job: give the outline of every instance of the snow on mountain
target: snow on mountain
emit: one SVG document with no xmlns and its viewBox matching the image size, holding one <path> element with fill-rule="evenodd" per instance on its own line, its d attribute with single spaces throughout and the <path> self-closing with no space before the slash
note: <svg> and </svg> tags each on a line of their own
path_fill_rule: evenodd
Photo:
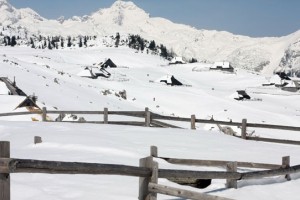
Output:
<svg viewBox="0 0 300 200">
<path fill-rule="evenodd" d="M 176 24 L 166 19 L 157 17 L 153 18 L 147 13 L 131 2 L 117 1 L 109 8 L 102 9 L 88 16 L 79 17 L 75 16 L 69 19 L 49 20 L 43 18 L 30 9 L 16 9 L 10 5 L 7 1 L 1 1 L 0 13 L 0 22 L 4 25 L 10 25 L 26 27 L 30 33 L 48 35 L 52 36 L 57 35 L 67 36 L 90 35 L 98 35 L 102 36 L 115 35 L 118 31 L 121 35 L 132 34 L 138 34 L 149 40 L 155 40 L 157 44 L 163 44 L 174 51 L 179 56 L 183 56 L 189 59 L 194 57 L 199 61 L 211 63 L 218 61 L 230 61 L 233 67 L 248 69 L 270 74 L 277 70 L 285 70 L 289 73 L 292 69 L 297 74 L 300 69 L 296 66 L 298 62 L 296 55 L 300 48 L 294 45 L 300 38 L 300 31 L 288 36 L 277 38 L 251 38 L 246 36 L 234 35 L 228 32 L 218 31 L 198 30 L 189 26 L 180 24 Z"/>
</svg>

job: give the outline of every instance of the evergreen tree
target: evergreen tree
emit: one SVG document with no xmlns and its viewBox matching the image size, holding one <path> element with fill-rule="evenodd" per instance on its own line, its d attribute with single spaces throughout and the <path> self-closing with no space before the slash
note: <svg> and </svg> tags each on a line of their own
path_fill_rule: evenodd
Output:
<svg viewBox="0 0 300 200">
<path fill-rule="evenodd" d="M 16 39 L 16 37 L 14 36 L 12 36 L 11 41 L 11 46 L 13 47 L 17 44 Z"/>
<path fill-rule="evenodd" d="M 154 40 L 153 39 L 150 43 L 148 48 L 153 51 L 156 49 L 156 45 Z"/>
<path fill-rule="evenodd" d="M 49 36 L 48 38 L 48 49 L 51 50 L 52 50 L 51 42 Z"/>
<path fill-rule="evenodd" d="M 35 48 L 35 44 L 34 43 L 33 38 L 30 38 L 30 42 L 31 48 Z"/>
<path fill-rule="evenodd" d="M 117 31 L 116 35 L 115 40 L 116 38 L 115 47 L 117 47 L 119 46 L 120 39 L 120 35 Z"/>
<path fill-rule="evenodd" d="M 44 39 L 44 43 L 42 47 L 44 50 L 47 46 L 47 42 L 46 39 Z"/>
<path fill-rule="evenodd" d="M 48 45 L 48 49 L 51 50 L 52 50 L 51 42 L 49 42 Z"/>
<path fill-rule="evenodd" d="M 188 62 L 190 63 L 194 63 L 198 62 L 197 59 L 193 58 Z"/>
<path fill-rule="evenodd" d="M 84 38 L 84 44 L 87 48 L 87 41 L 88 37 L 86 35 Z"/>
<path fill-rule="evenodd" d="M 5 46 L 10 46 L 11 45 L 11 41 L 9 36 L 7 36 L 4 38 L 4 42 Z"/>
<path fill-rule="evenodd" d="M 72 45 L 71 41 L 71 37 L 68 37 L 68 40 L 67 47 L 71 47 Z"/>
<path fill-rule="evenodd" d="M 83 46 L 82 42 L 82 38 L 80 36 L 79 41 L 79 47 L 81 48 Z"/>
<path fill-rule="evenodd" d="M 168 53 L 166 47 L 165 46 L 161 44 L 160 49 L 161 51 L 160 55 L 165 58 L 169 57 L 168 56 Z"/>
<path fill-rule="evenodd" d="M 61 41 L 61 47 L 64 48 L 64 39 L 62 37 L 60 43 Z"/>
<path fill-rule="evenodd" d="M 53 47 L 57 46 L 55 44 L 56 38 L 52 37 L 51 42 L 51 46 Z"/>
</svg>

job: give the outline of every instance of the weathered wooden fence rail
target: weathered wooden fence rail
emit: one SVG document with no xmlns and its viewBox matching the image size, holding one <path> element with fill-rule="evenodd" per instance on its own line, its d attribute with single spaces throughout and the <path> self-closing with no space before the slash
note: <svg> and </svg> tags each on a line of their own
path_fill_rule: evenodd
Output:
<svg viewBox="0 0 300 200">
<path fill-rule="evenodd" d="M 70 162 L 48 161 L 25 159 L 18 159 L 10 158 L 10 142 L 0 142 L 0 200 L 10 200 L 10 173 L 37 173 L 60 174 L 71 174 L 116 175 L 139 177 L 139 200 L 151 199 L 155 200 L 157 193 L 198 200 L 210 200 L 214 199 L 225 200 L 229 198 L 218 197 L 180 189 L 161 185 L 158 184 L 158 178 L 177 179 L 183 178 L 206 179 L 225 179 L 231 181 L 235 181 L 232 185 L 227 184 L 228 187 L 235 187 L 237 180 L 254 179 L 274 176 L 291 174 L 300 172 L 300 165 L 290 167 L 288 163 L 280 168 L 276 169 L 251 172 L 240 173 L 231 168 L 227 172 L 221 171 L 195 171 L 185 170 L 163 169 L 158 169 L 158 163 L 153 161 L 153 156 L 140 159 L 140 167 L 124 165 L 90 163 Z M 155 148 L 151 147 L 151 154 L 155 154 Z M 194 159 L 189 162 L 194 163 Z M 265 164 L 268 167 L 272 167 Z"/>
<path fill-rule="evenodd" d="M 300 145 L 300 141 L 287 140 L 283 139 L 278 139 L 258 137 L 252 137 L 247 135 L 247 127 L 255 128 L 274 129 L 281 130 L 296 131 L 300 131 L 300 127 L 287 126 L 281 125 L 264 124 L 252 123 L 248 123 L 246 118 L 240 122 L 226 121 L 199 119 L 198 120 L 194 114 L 189 118 L 169 116 L 165 116 L 150 112 L 149 108 L 145 108 L 145 111 L 110 111 L 106 108 L 102 111 L 59 111 L 47 110 L 44 106 L 42 110 L 43 111 L 24 112 L 4 113 L 0 113 L 0 117 L 9 116 L 21 115 L 42 114 L 42 121 L 46 121 L 51 122 L 47 118 L 47 114 L 71 114 L 94 115 L 103 115 L 103 120 L 95 121 L 67 121 L 65 122 L 80 123 L 87 123 L 104 124 L 127 125 L 152 127 L 158 127 L 181 128 L 178 126 L 174 125 L 164 122 L 158 120 L 176 121 L 183 122 L 189 122 L 191 125 L 191 129 L 196 129 L 196 123 L 209 124 L 223 125 L 230 126 L 236 126 L 241 128 L 241 136 L 235 136 L 247 140 L 261 141 L 286 144 Z M 118 115 L 131 117 L 144 118 L 144 121 L 115 121 L 109 120 L 109 115 Z"/>
<path fill-rule="evenodd" d="M 293 171 L 295 169 L 288 169 L 290 166 L 290 157 L 288 156 L 282 157 L 282 161 L 280 165 L 273 164 L 259 163 L 249 162 L 231 161 L 209 160 L 186 159 L 174 158 L 170 158 L 158 156 L 158 148 L 155 146 L 150 146 L 150 156 L 157 158 L 162 159 L 172 164 L 193 166 L 197 166 L 220 167 L 225 167 L 229 173 L 231 177 L 227 179 L 227 188 L 237 188 L 237 180 L 256 178 L 266 177 L 273 176 L 273 174 L 284 175 L 287 180 L 291 180 L 290 175 L 290 171 Z M 183 177 L 175 177 L 170 178 L 176 181 L 174 182 L 179 182 L 184 183 L 184 182 L 192 184 L 194 182 L 198 180 L 195 177 L 187 179 Z M 259 171 L 248 173 L 236 173 L 238 168 L 244 168 L 269 169 L 265 171 Z M 299 170 L 300 165 L 294 166 L 296 170 Z M 224 174 L 219 174 L 216 176 L 220 177 Z M 212 179 L 207 177 L 203 176 L 206 179 Z M 217 179 L 219 178 L 214 178 Z"/>
</svg>

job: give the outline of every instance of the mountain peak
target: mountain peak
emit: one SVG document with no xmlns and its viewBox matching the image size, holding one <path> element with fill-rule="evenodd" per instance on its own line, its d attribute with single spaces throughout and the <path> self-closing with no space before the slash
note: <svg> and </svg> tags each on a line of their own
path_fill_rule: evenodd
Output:
<svg viewBox="0 0 300 200">
<path fill-rule="evenodd" d="M 99 24 L 103 25 L 103 21 L 104 22 L 111 25 L 113 24 L 118 26 L 129 25 L 137 24 L 137 21 L 144 21 L 149 18 L 149 14 L 148 14 L 142 9 L 135 5 L 133 2 L 129 1 L 125 1 L 117 0 L 118 1 L 114 2 L 110 8 L 101 9 L 90 16 L 90 18 L 93 22 L 93 23 L 97 25 Z"/>
<path fill-rule="evenodd" d="M 133 2 L 129 1 L 118 0 L 112 4 L 111 8 L 124 8 L 122 9 L 127 8 L 138 8 Z"/>
</svg>

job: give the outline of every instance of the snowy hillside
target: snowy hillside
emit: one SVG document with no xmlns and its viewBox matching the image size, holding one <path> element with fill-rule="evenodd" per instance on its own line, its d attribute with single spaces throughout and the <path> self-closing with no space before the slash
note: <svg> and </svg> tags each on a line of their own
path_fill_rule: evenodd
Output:
<svg viewBox="0 0 300 200">
<path fill-rule="evenodd" d="M 37 95 L 39 108 L 45 106 L 50 110 L 102 110 L 106 107 L 110 110 L 133 110 L 142 111 L 148 106 L 152 112 L 167 115 L 189 117 L 194 113 L 197 118 L 240 121 L 244 118 L 251 122 L 298 126 L 300 114 L 299 102 L 300 98 L 299 92 L 287 92 L 273 86 L 262 87 L 272 78 L 241 69 L 233 73 L 209 70 L 210 64 L 197 63 L 178 65 L 168 65 L 168 61 L 159 56 L 135 51 L 125 46 L 115 47 L 100 45 L 88 48 L 75 47 L 55 50 L 35 49 L 28 47 L 0 47 L 0 77 L 7 77 L 28 95 Z M 217 127 L 209 124 L 197 124 L 196 131 L 177 129 L 165 129 L 123 126 L 30 122 L 34 120 L 41 120 L 41 115 L 0 117 L 0 140 L 9 140 L 12 146 L 11 157 L 53 160 L 126 164 L 137 166 L 139 158 L 149 156 L 149 145 L 157 145 L 162 155 L 173 157 L 260 162 L 279 164 L 282 156 L 291 155 L 292 166 L 300 163 L 298 147 L 287 145 L 270 144 L 246 141 L 222 134 Z M 138 191 L 138 178 L 112 176 L 83 176 L 12 174 L 12 199 L 24 200 L 41 199 L 77 199 L 137 199 Z M 285 197 L 296 200 L 300 176 L 296 174 L 291 182 L 286 182 L 282 176 L 261 180 L 239 182 L 239 189 L 225 190 L 225 181 L 214 179 L 212 185 L 199 192 L 206 192 L 210 194 L 244 200 L 253 199 L 281 199 Z M 26 111 L 17 107 L 25 97 L 7 95 L 7 89 L 1 83 L 0 112 Z M 291 131 L 280 131 L 248 128 L 248 131 L 256 136 L 300 140 L 299 134 Z M 116 64 L 118 68 L 105 68 L 111 74 L 109 78 L 101 77 L 94 79 L 78 76 L 87 66 L 94 74 L 100 73 L 99 65 L 109 58 Z M 238 90 L 246 90 L 253 100 L 237 102 L 232 95 Z M 172 75 L 184 85 L 172 86 L 162 82 L 156 82 Z M 78 115 L 88 120 L 102 120 L 103 116 Z M 43 138 L 43 144 L 34 145 L 32 140 L 37 134 Z M 183 187 L 161 178 L 160 183 L 177 187 Z M 160 166 L 166 168 L 175 168 L 159 159 Z M 109 120 L 129 120 L 119 116 L 109 116 Z M 126 100 L 115 94 L 125 90 L 127 95 Z M 184 128 L 190 128 L 190 123 L 174 123 Z M 172 197 L 159 195 L 159 199 L 171 199 Z M 50 115 L 48 120 L 54 120 L 58 115 Z M 232 127 L 238 134 L 242 131 L 238 128 Z M 288 194 L 280 192 L 288 187 Z M 28 191 L 23 195 L 24 190 Z"/>
<path fill-rule="evenodd" d="M 267 83 L 270 78 L 244 70 L 238 70 L 234 73 L 226 73 L 208 70 L 210 65 L 198 63 L 178 65 L 168 65 L 168 61 L 156 55 L 138 52 L 127 47 L 118 47 L 120 48 L 102 46 L 102 47 L 49 50 L 42 50 L 25 47 L 0 47 L 1 77 L 15 78 L 17 85 L 28 95 L 35 94 L 40 102 L 51 108 L 56 108 L 60 110 L 102 110 L 105 106 L 112 110 L 143 110 L 147 106 L 154 112 L 162 114 L 188 117 L 193 114 L 200 118 L 210 119 L 211 117 L 215 119 L 239 121 L 243 118 L 247 118 L 250 122 L 292 125 L 297 126 L 300 108 L 298 102 L 300 97 L 299 92 L 287 92 L 273 86 L 263 87 L 262 84 Z M 86 67 L 90 67 L 93 74 L 100 73 L 98 64 L 109 58 L 119 67 L 105 69 L 112 75 L 108 78 L 100 77 L 93 79 L 78 76 Z M 246 90 L 254 101 L 248 101 L 242 102 L 234 100 L 231 96 L 238 90 Z M 156 82 L 167 75 L 172 75 L 184 86 L 170 86 Z M 126 100 L 116 96 L 113 93 L 126 90 L 127 96 Z M 103 95 L 106 90 L 111 90 L 113 94 Z"/>
<path fill-rule="evenodd" d="M 161 18 L 152 18 L 144 11 L 131 2 L 120 1 L 116 1 L 110 8 L 102 9 L 88 16 L 78 17 L 73 17 L 70 19 L 46 20 L 30 9 L 16 9 L 9 4 L 6 0 L 1 0 L 0 7 L 0 22 L 5 25 L 26 27 L 29 33 L 37 35 L 54 36 L 62 35 L 63 36 L 94 35 L 102 36 L 115 35 L 118 31 L 121 35 L 132 34 L 138 34 L 149 40 L 154 40 L 158 43 L 163 44 L 174 51 L 177 55 L 186 57 L 188 59 L 195 58 L 199 61 L 212 63 L 216 61 L 230 61 L 234 67 L 254 70 L 270 74 L 277 70 L 284 70 L 290 73 L 292 69 L 297 75 L 300 68 L 297 61 L 297 57 L 293 56 L 289 56 L 291 51 L 295 52 L 299 51 L 299 47 L 292 45 L 300 39 L 300 31 L 288 36 L 279 38 L 252 38 L 245 36 L 234 35 L 227 32 L 223 32 L 203 30 L 198 30 L 189 26 L 179 24 L 175 24 L 168 20 Z"/>
</svg>

